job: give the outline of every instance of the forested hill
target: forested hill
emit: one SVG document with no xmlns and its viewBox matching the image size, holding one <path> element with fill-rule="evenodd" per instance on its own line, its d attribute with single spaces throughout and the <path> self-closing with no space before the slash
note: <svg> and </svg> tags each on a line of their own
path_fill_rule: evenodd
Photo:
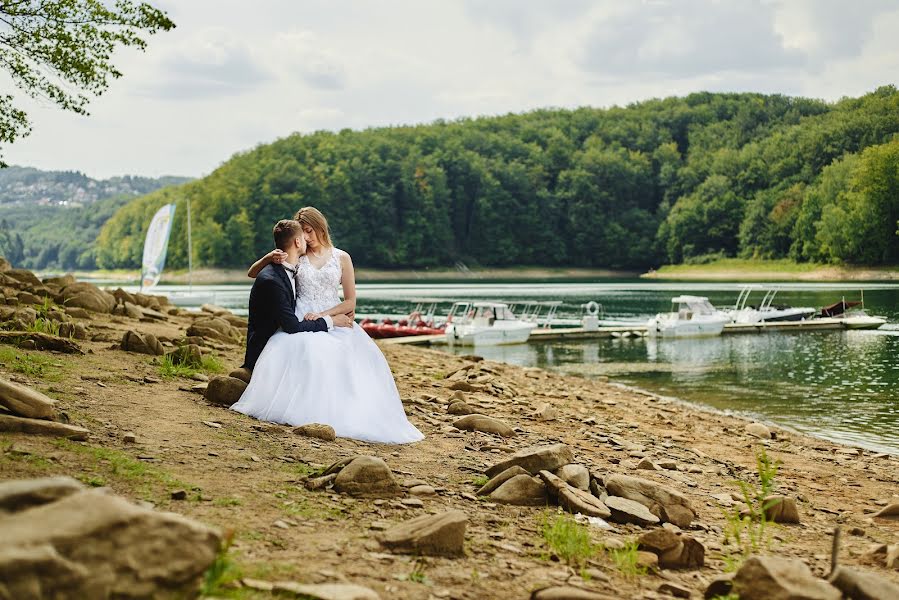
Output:
<svg viewBox="0 0 899 600">
<path fill-rule="evenodd" d="M 699 93 L 609 109 L 539 110 L 530 113 L 409 126 L 291 136 L 237 155 L 203 180 L 155 192 L 123 207 L 104 226 L 96 248 L 100 267 L 136 267 L 139 261 L 145 229 L 154 211 L 165 202 L 179 202 L 169 254 L 173 266 L 186 265 L 185 199 L 192 199 L 195 265 L 244 266 L 272 247 L 271 224 L 305 205 L 318 206 L 330 219 L 336 244 L 352 254 L 357 266 L 417 268 L 457 263 L 497 266 L 526 265 L 637 268 L 724 256 L 769 257 L 872 264 L 899 263 L 899 91 L 889 85 L 862 97 L 832 103 L 776 95 Z"/>
<path fill-rule="evenodd" d="M 155 178 L 126 176 L 100 180 L 72 171 L 44 171 L 33 168 L 12 166 L 0 170 L 0 254 L 17 266 L 35 269 L 58 269 L 62 270 L 95 269 L 94 243 L 102 225 L 120 208 L 135 198 L 165 186 L 183 183 L 190 179 L 181 177 L 167 177 Z"/>
</svg>

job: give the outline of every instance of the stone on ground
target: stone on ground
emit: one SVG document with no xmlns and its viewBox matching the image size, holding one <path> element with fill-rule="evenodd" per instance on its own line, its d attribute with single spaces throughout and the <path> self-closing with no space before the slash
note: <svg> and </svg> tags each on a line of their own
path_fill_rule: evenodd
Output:
<svg viewBox="0 0 899 600">
<path fill-rule="evenodd" d="M 90 434 L 89 430 L 77 426 L 38 419 L 31 419 L 0 414 L 0 432 L 16 432 L 65 438 L 78 441 L 86 440 Z"/>
<path fill-rule="evenodd" d="M 553 586 L 540 589 L 533 591 L 530 597 L 531 600 L 613 600 L 614 597 L 592 591 L 567 585 L 565 586 Z"/>
<path fill-rule="evenodd" d="M 288 594 L 308 600 L 380 600 L 380 596 L 375 591 L 361 585 L 338 583 L 316 584 L 302 584 L 291 582 L 275 582 L 269 590 L 279 595 Z"/>
<path fill-rule="evenodd" d="M 13 480 L 0 482 L 0 512 L 17 512 L 33 507 L 49 503 L 84 489 L 83 485 L 73 478 L 61 476 L 40 479 L 20 480 Z"/>
<path fill-rule="evenodd" d="M 527 471 L 521 467 L 516 465 L 498 474 L 492 478 L 477 491 L 477 495 L 487 495 L 491 493 L 506 481 L 517 475 L 530 475 Z"/>
<path fill-rule="evenodd" d="M 654 515 L 643 505 L 636 501 L 616 496 L 607 496 L 603 502 L 611 512 L 610 520 L 617 523 L 626 524 L 634 524 L 642 526 L 659 524 L 659 518 Z"/>
<path fill-rule="evenodd" d="M 775 495 L 766 497 L 763 501 L 763 506 L 766 506 L 765 510 L 766 518 L 770 521 L 779 523 L 794 524 L 800 523 L 799 513 L 794 499 L 786 496 Z"/>
<path fill-rule="evenodd" d="M 380 458 L 369 456 L 360 456 L 353 459 L 339 471 L 334 481 L 334 487 L 339 492 L 355 496 L 370 497 L 390 497 L 398 495 L 401 491 L 400 487 L 386 463 Z"/>
<path fill-rule="evenodd" d="M 229 407 L 239 400 L 247 385 L 244 381 L 233 377 L 214 377 L 208 383 L 204 394 L 207 400 L 213 403 Z"/>
<path fill-rule="evenodd" d="M 555 475 L 557 476 L 573 487 L 586 491 L 589 491 L 590 476 L 589 471 L 585 466 L 577 464 L 569 464 L 561 467 L 555 471 Z"/>
<path fill-rule="evenodd" d="M 542 470 L 553 471 L 562 466 L 573 462 L 574 458 L 572 448 L 565 444 L 553 444 L 555 445 L 527 448 L 517 452 L 507 459 L 487 469 L 486 474 L 492 477 L 513 466 L 520 466 L 534 476 Z"/>
<path fill-rule="evenodd" d="M 734 588 L 739 591 L 740 600 L 841 600 L 842 594 L 839 590 L 823 580 L 815 577 L 807 565 L 801 561 L 780 556 L 751 556 L 743 564 L 733 579 Z"/>
<path fill-rule="evenodd" d="M 3 549 L 0 553 L 0 595 L 9 598 L 145 598 L 187 596 L 194 593 L 202 576 L 213 561 L 219 549 L 221 539 L 218 532 L 204 525 L 176 514 L 159 512 L 139 507 L 101 490 L 87 490 L 71 494 L 58 500 L 3 517 Z"/>
<path fill-rule="evenodd" d="M 521 474 L 513 476 L 501 484 L 487 496 L 493 501 L 504 504 L 523 506 L 546 506 L 548 502 L 546 488 L 539 479 L 528 474 Z"/>
<path fill-rule="evenodd" d="M 612 514 L 607 506 L 598 498 L 589 493 L 571 486 L 561 479 L 548 471 L 540 471 L 540 476 L 545 483 L 550 495 L 556 500 L 560 507 L 572 513 L 576 513 L 603 518 L 607 518 Z"/>
<path fill-rule="evenodd" d="M 763 424 L 758 422 L 754 422 L 746 425 L 745 430 L 748 434 L 758 438 L 765 439 L 771 439 L 772 436 L 769 428 Z"/>
<path fill-rule="evenodd" d="M 682 528 L 688 527 L 695 515 L 689 500 L 682 494 L 670 488 L 649 480 L 623 475 L 614 474 L 604 480 L 605 487 L 609 495 L 618 496 L 639 502 L 648 508 L 650 512 L 664 521 L 670 522 Z"/>
<path fill-rule="evenodd" d="M 293 428 L 293 432 L 298 435 L 319 439 L 327 441 L 332 441 L 336 439 L 336 434 L 334 429 L 330 425 L 315 423 L 303 425 Z"/>
<path fill-rule="evenodd" d="M 425 515 L 406 522 L 387 530 L 383 535 L 381 543 L 394 552 L 454 557 L 464 555 L 464 540 L 468 519 L 462 511 L 452 510 L 435 515 Z"/>
<path fill-rule="evenodd" d="M 124 335 L 121 342 L 121 349 L 128 352 L 160 356 L 165 353 L 163 346 L 154 335 L 147 333 L 143 334 L 133 331 L 127 331 Z"/>
<path fill-rule="evenodd" d="M 234 370 L 229 373 L 230 377 L 236 378 L 241 380 L 248 384 L 249 384 L 251 379 L 252 371 L 244 367 L 239 368 Z"/>
<path fill-rule="evenodd" d="M 830 584 L 840 590 L 846 598 L 854 600 L 894 600 L 899 598 L 899 586 L 876 574 L 838 566 L 829 579 Z"/>
<path fill-rule="evenodd" d="M 14 413 L 24 417 L 39 419 L 53 419 L 56 415 L 55 401 L 40 392 L 19 384 L 0 378 L 0 405 L 4 406 Z"/>
<path fill-rule="evenodd" d="M 476 431 L 495 434 L 504 437 L 512 437 L 516 435 L 512 428 L 500 420 L 481 414 L 470 414 L 454 422 L 453 426 L 461 430 Z"/>
</svg>

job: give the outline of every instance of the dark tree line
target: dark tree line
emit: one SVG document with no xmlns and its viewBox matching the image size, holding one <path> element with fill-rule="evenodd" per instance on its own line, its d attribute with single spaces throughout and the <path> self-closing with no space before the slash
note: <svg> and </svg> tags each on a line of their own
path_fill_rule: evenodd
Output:
<svg viewBox="0 0 899 600">
<path fill-rule="evenodd" d="M 142 251 L 143 237 L 152 214 L 165 202 L 179 203 L 168 254 L 170 266 L 186 267 L 186 199 L 192 202 L 195 265 L 244 266 L 271 248 L 271 225 L 305 205 L 317 205 L 330 219 L 336 244 L 350 252 L 358 265 L 391 268 L 426 268 L 463 262 L 476 265 L 570 265 L 636 269 L 721 256 L 790 257 L 800 261 L 899 263 L 899 92 L 889 85 L 857 99 L 832 103 L 777 95 L 700 93 L 610 109 L 540 110 L 524 114 L 433 123 L 428 125 L 294 135 L 237 155 L 204 179 L 151 193 L 122 207 L 103 227 L 95 248 L 99 267 L 137 267 Z"/>
</svg>

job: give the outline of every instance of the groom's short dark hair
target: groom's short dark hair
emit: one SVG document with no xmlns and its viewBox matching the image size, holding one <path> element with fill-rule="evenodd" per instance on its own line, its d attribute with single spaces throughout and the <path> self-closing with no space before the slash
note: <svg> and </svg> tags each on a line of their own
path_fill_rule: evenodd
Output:
<svg viewBox="0 0 899 600">
<path fill-rule="evenodd" d="M 299 237 L 303 234 L 301 225 L 298 221 L 290 219 L 285 219 L 278 222 L 273 229 L 273 235 L 275 246 L 279 249 L 286 250 L 295 238 Z"/>
</svg>

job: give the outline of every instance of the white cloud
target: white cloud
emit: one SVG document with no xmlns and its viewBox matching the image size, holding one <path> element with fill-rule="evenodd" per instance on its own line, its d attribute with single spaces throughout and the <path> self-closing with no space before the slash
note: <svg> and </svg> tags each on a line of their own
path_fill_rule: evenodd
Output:
<svg viewBox="0 0 899 600">
<path fill-rule="evenodd" d="M 524 111 L 543 107 L 606 106 L 701 90 L 782 93 L 832 99 L 860 95 L 880 85 L 897 83 L 899 64 L 899 9 L 878 0 L 766 0 L 744 1 L 706 0 L 455 0 L 303 0 L 258 0 L 251 9 L 233 0 L 160 1 L 178 28 L 150 38 L 147 52 L 118 52 L 114 61 L 126 75 L 92 103 L 90 118 L 64 113 L 45 102 L 21 100 L 34 122 L 33 135 L 3 149 L 8 162 L 57 169 L 78 169 L 99 177 L 126 173 L 204 175 L 236 153 L 296 131 L 335 130 Z"/>
</svg>

